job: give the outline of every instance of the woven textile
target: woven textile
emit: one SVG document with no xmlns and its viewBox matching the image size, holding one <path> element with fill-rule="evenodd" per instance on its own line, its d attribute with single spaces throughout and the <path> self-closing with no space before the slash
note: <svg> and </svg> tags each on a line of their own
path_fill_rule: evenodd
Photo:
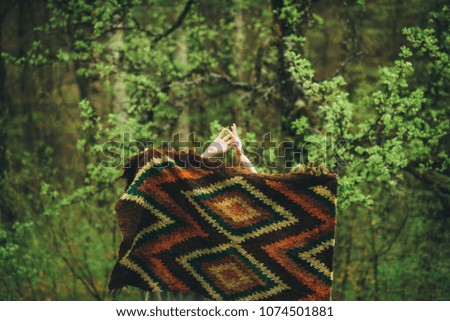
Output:
<svg viewBox="0 0 450 321">
<path fill-rule="evenodd" d="M 331 295 L 333 254 L 334 246 L 337 181 L 334 175 L 315 176 L 303 173 L 279 174 L 255 174 L 245 169 L 226 166 L 222 161 L 202 160 L 194 153 L 178 153 L 156 149 L 149 149 L 131 158 L 124 171 L 124 176 L 127 180 L 126 191 L 115 206 L 119 226 L 124 237 L 119 250 L 119 258 L 112 272 L 109 287 L 112 292 L 128 285 L 151 291 L 168 291 L 195 292 L 213 300 L 329 300 Z"/>
</svg>

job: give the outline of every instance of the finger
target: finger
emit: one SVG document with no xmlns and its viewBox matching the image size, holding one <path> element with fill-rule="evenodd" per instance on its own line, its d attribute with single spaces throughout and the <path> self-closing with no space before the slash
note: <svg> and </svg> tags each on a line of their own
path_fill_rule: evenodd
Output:
<svg viewBox="0 0 450 321">
<path fill-rule="evenodd" d="M 227 128 L 223 128 L 220 133 L 219 132 L 218 138 L 221 138 L 228 133 L 230 133 L 230 130 Z"/>
<path fill-rule="evenodd" d="M 223 142 L 227 145 L 229 145 L 235 141 L 233 139 L 229 139 L 229 140 Z"/>
<path fill-rule="evenodd" d="M 235 141 L 235 139 L 230 134 L 226 136 L 223 140 L 226 142 L 230 142 Z"/>
<path fill-rule="evenodd" d="M 235 141 L 232 139 L 231 139 L 227 141 L 226 140 L 225 144 L 230 145 Z"/>
<path fill-rule="evenodd" d="M 233 133 L 237 136 L 238 136 L 236 124 L 234 122 L 232 126 L 231 126 Z"/>
<path fill-rule="evenodd" d="M 225 142 L 227 140 L 231 138 L 232 138 L 230 134 L 227 134 L 226 136 L 222 138 Z"/>
<path fill-rule="evenodd" d="M 240 139 L 236 136 L 238 135 L 236 135 L 231 131 L 229 131 L 229 133 L 232 137 L 233 139 L 238 140 Z"/>
<path fill-rule="evenodd" d="M 222 138 L 223 135 L 225 131 L 225 128 L 223 128 L 217 137 L 218 138 Z"/>
</svg>

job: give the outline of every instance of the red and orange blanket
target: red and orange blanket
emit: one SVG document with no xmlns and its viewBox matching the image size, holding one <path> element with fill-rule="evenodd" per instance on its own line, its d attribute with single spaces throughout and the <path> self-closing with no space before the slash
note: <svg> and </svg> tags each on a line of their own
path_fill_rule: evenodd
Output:
<svg viewBox="0 0 450 321">
<path fill-rule="evenodd" d="M 231 167 L 218 160 L 202 160 L 194 153 L 179 153 L 157 149 L 148 149 L 131 158 L 124 171 L 127 182 L 126 190 L 115 206 L 119 226 L 123 235 L 118 258 L 111 275 L 109 289 L 114 292 L 125 286 L 135 286 L 143 290 L 195 292 L 213 300 L 330 300 L 333 274 L 333 257 L 336 217 L 337 178 L 333 175 L 316 176 L 305 173 L 275 174 L 254 174 L 243 168 Z"/>
</svg>

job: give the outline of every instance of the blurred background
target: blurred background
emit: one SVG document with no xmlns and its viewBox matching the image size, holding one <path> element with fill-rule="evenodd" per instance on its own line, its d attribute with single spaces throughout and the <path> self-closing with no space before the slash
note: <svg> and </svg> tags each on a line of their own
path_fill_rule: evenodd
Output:
<svg viewBox="0 0 450 321">
<path fill-rule="evenodd" d="M 276 148 L 264 148 L 255 162 L 259 172 L 283 173 L 298 163 L 319 160 L 339 174 L 339 188 L 333 292 L 333 300 L 450 300 L 449 200 L 450 192 L 449 150 L 450 10 L 446 1 L 392 0 L 305 1 L 283 0 L 176 0 L 70 0 L 2 0 L 0 8 L 0 300 L 139 300 L 144 297 L 136 288 L 125 288 L 117 299 L 108 294 L 107 286 L 121 240 L 113 208 L 126 184 L 119 179 L 124 161 L 151 141 L 158 144 L 175 138 L 193 145 L 193 138 L 207 143 L 224 127 L 236 122 L 247 153 L 255 157 L 258 143 L 269 131 Z"/>
</svg>

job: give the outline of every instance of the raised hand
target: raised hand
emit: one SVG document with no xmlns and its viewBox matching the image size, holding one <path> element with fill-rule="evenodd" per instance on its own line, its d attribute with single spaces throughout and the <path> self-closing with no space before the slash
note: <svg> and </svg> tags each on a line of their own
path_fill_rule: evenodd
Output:
<svg viewBox="0 0 450 321">
<path fill-rule="evenodd" d="M 233 142 L 231 143 L 232 147 L 235 151 L 235 157 L 237 164 L 238 164 L 242 167 L 246 168 L 252 172 L 257 173 L 256 169 L 248 158 L 244 154 L 244 152 L 241 141 L 239 137 L 237 132 L 237 128 L 235 123 L 233 123 L 232 127 L 231 125 L 232 130 L 231 135 L 233 138 Z"/>
<path fill-rule="evenodd" d="M 237 132 L 237 128 L 235 123 L 232 124 L 231 129 L 232 129 L 231 133 L 233 140 L 233 141 L 231 144 L 232 148 L 238 153 L 236 154 L 243 154 L 244 151 L 243 150 L 242 143 Z"/>
<path fill-rule="evenodd" d="M 214 157 L 218 155 L 221 155 L 225 153 L 232 148 L 232 143 L 235 142 L 234 135 L 228 128 L 223 128 L 219 134 L 216 138 L 208 147 L 202 155 L 202 157 Z"/>
</svg>

